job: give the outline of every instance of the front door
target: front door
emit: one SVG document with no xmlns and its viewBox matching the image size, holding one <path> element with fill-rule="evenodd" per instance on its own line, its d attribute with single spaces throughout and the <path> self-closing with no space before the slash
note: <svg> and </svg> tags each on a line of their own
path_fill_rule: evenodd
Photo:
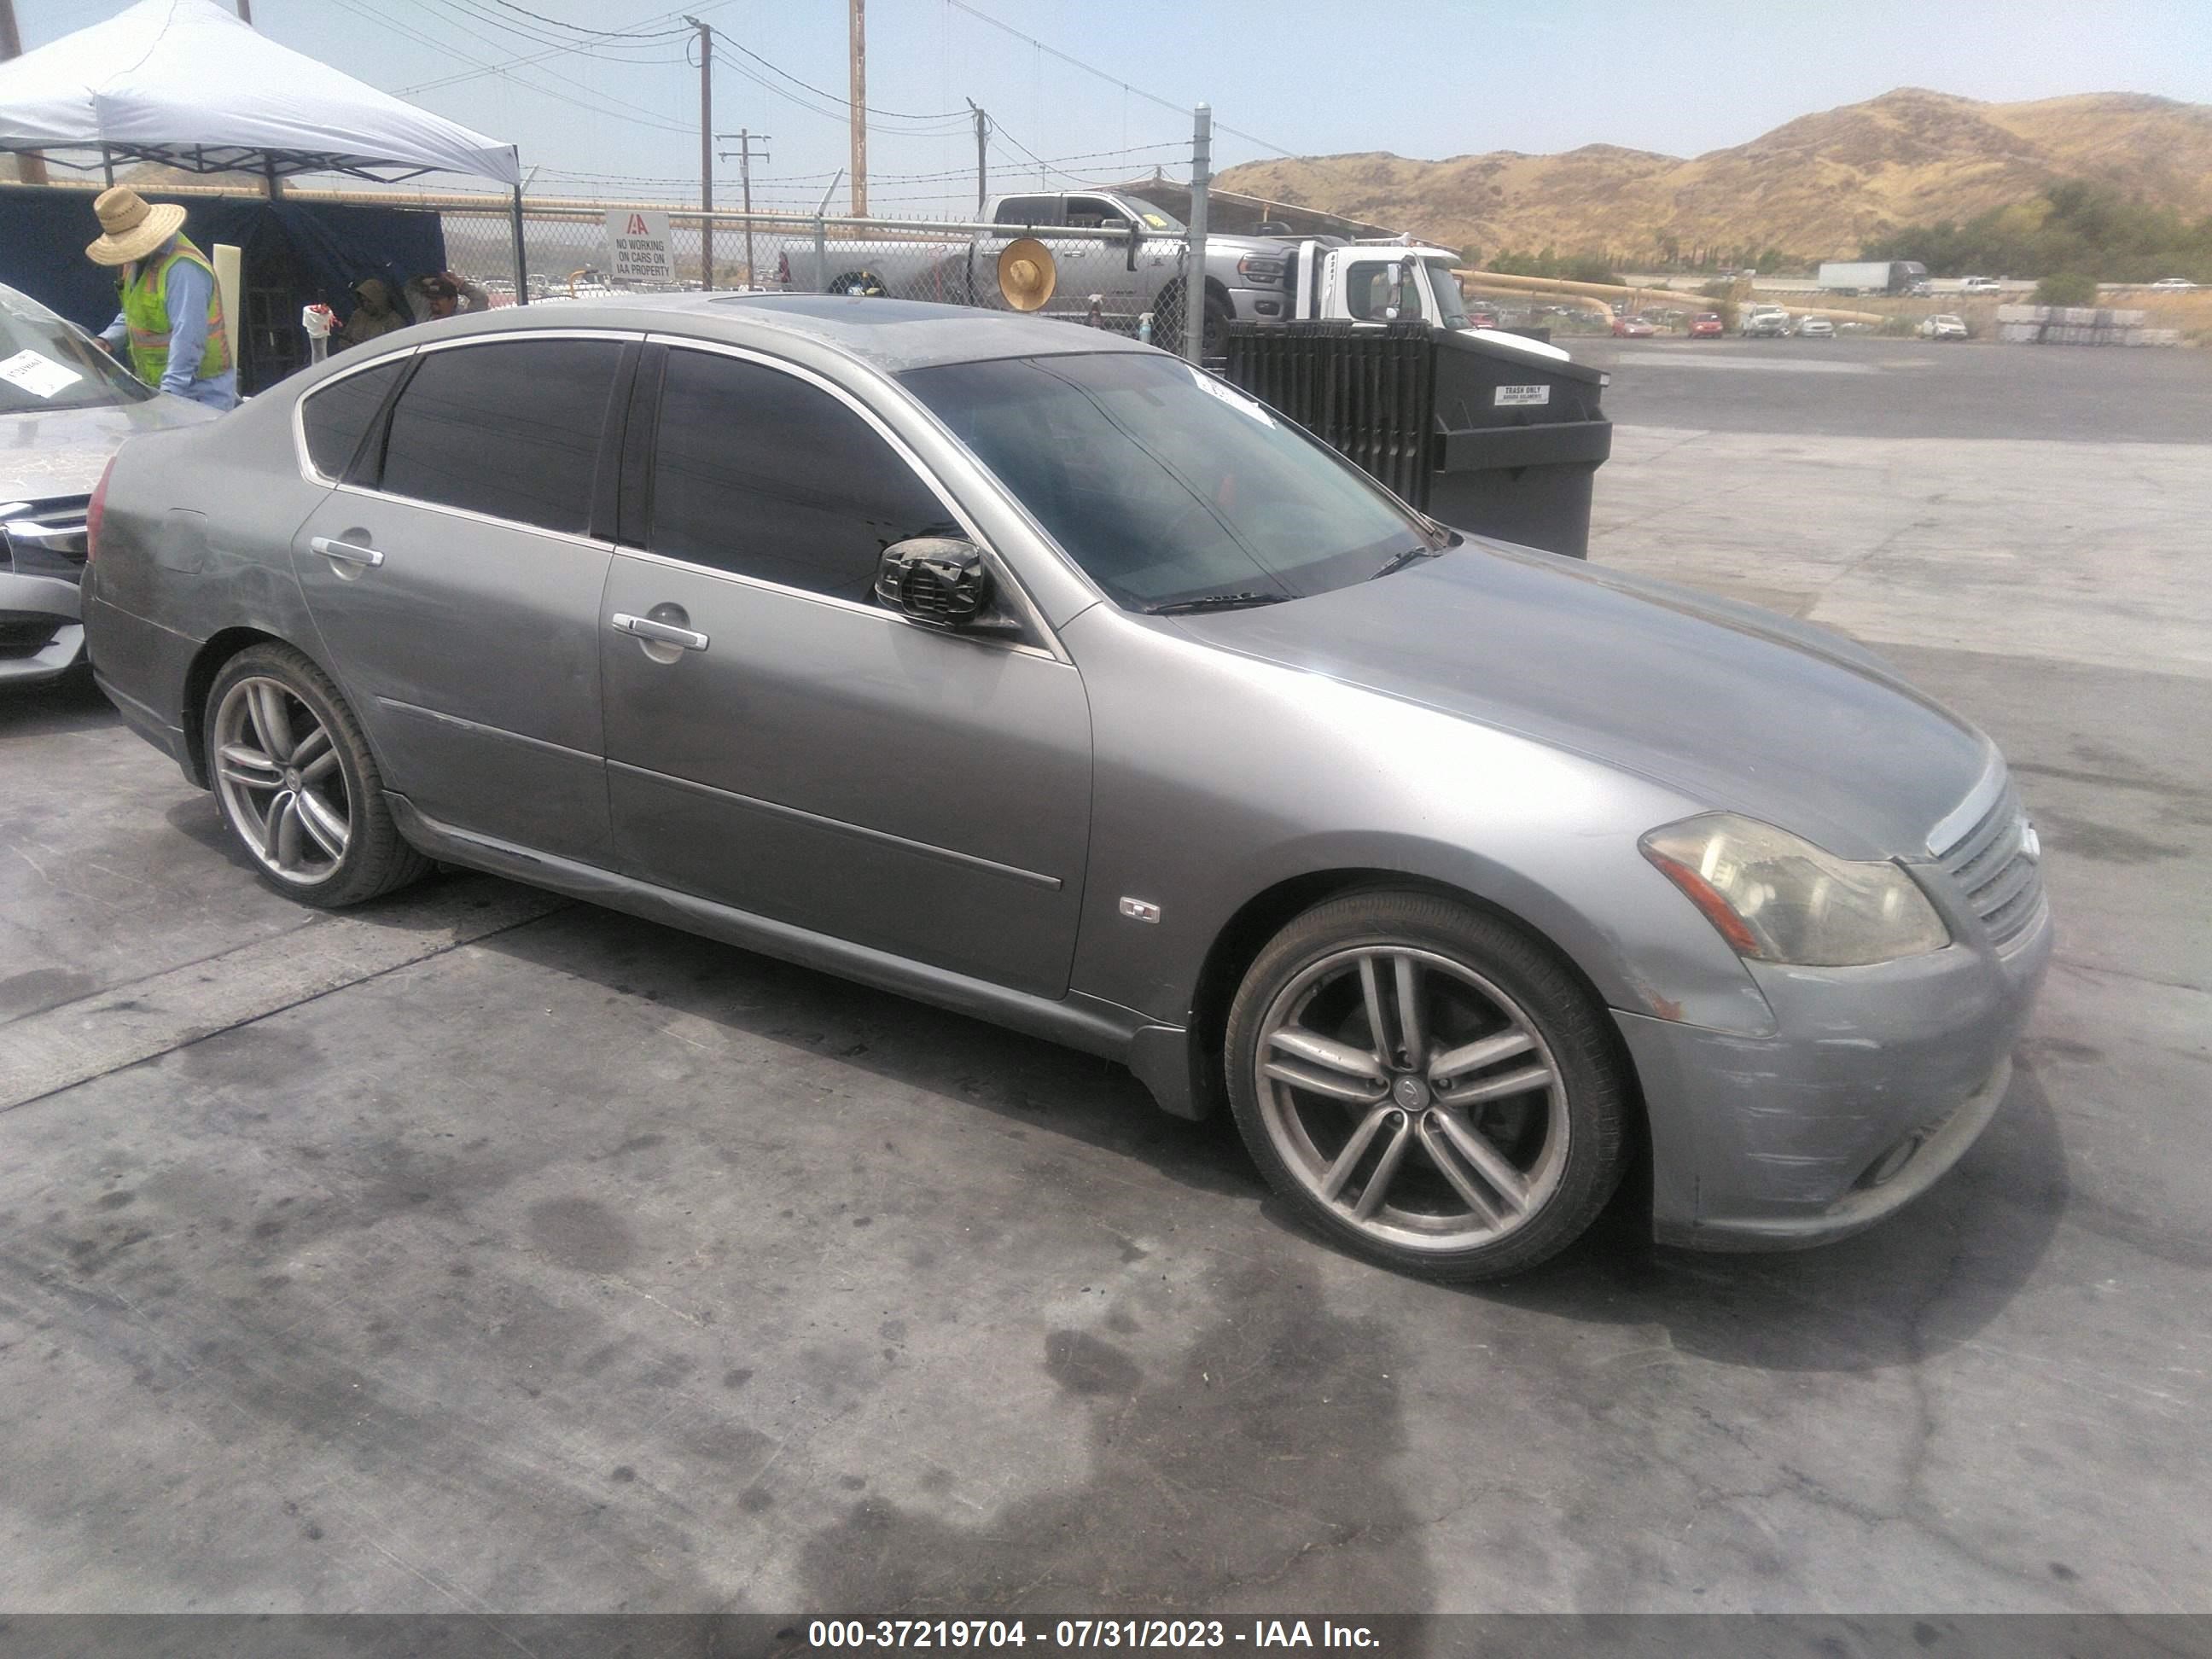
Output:
<svg viewBox="0 0 2212 1659">
<path fill-rule="evenodd" d="M 622 867 L 642 878 L 867 946 L 1047 996 L 1066 991 L 1081 895 L 1090 807 L 1090 723 L 1080 676 L 1040 638 L 993 640 L 927 628 L 873 604 L 872 579 L 882 547 L 921 533 L 960 532 L 948 503 L 871 416 L 812 376 L 744 354 L 672 346 L 641 375 L 662 374 L 640 547 L 616 551 L 601 621 L 609 789 Z"/>
<path fill-rule="evenodd" d="M 434 819 L 501 840 L 600 865 L 611 861 L 601 737 L 599 626 L 611 544 L 589 534 L 598 454 L 624 346 L 617 339 L 562 337 L 476 343 L 423 353 L 391 411 L 388 433 L 374 433 L 349 476 L 296 532 L 292 560 L 327 656 L 384 767 L 386 785 Z M 350 384 L 343 379 L 307 399 L 304 419 L 313 440 L 322 401 Z"/>
</svg>

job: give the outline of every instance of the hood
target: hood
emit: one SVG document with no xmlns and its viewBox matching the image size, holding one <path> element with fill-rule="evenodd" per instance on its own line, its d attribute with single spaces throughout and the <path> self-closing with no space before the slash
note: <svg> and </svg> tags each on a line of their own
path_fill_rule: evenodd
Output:
<svg viewBox="0 0 2212 1659">
<path fill-rule="evenodd" d="M 1985 736 L 1907 684 L 1871 653 L 1823 629 L 1658 580 L 1622 575 L 1551 554 L 1474 540 L 1379 580 L 1276 605 L 1175 619 L 1185 631 L 1222 648 L 1353 684 L 1584 755 L 1663 783 L 1711 808 L 1739 811 L 1803 835 L 1842 857 L 1926 856 L 1928 832 L 1977 786 L 1994 751 Z"/>
<path fill-rule="evenodd" d="M 143 433 L 220 418 L 219 412 L 182 398 L 164 395 L 140 402 L 70 410 L 21 411 L 0 415 L 0 502 L 89 495 L 110 458 L 125 439 Z"/>
</svg>

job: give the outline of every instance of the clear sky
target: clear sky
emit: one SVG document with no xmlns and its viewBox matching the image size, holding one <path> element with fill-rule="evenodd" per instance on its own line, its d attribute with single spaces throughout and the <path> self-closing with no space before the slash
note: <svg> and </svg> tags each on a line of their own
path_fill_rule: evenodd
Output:
<svg viewBox="0 0 2212 1659">
<path fill-rule="evenodd" d="M 1936 6 L 1921 0 L 1861 0 L 1846 7 L 1709 3 L 1629 6 L 1606 0 L 1427 0 L 1389 7 L 1355 0 L 972 0 L 976 9 L 1107 73 L 1103 80 L 994 28 L 949 0 L 867 0 L 871 141 L 872 205 L 880 213 L 954 206 L 972 189 L 974 149 L 964 100 L 986 106 L 1001 131 L 992 155 L 994 189 L 1039 177 L 1025 150 L 1088 178 L 1126 177 L 1187 164 L 1189 105 L 1205 99 L 1232 132 L 1218 137 L 1217 167 L 1273 154 L 1382 149 L 1425 158 L 1504 148 L 1538 153 L 1600 142 L 1685 155 L 1743 142 L 1787 119 L 1911 84 L 1998 101 L 2118 89 L 2212 104 L 2212 4 L 2206 0 L 2097 0 L 2083 5 Z M 672 12 L 648 0 L 252 0 L 256 25 L 277 40 L 487 133 L 517 143 L 544 191 L 697 197 L 698 81 L 683 33 L 643 40 L 591 37 L 530 15 L 601 31 L 678 29 L 685 9 L 718 28 L 714 126 L 771 133 L 770 161 L 755 169 L 763 205 L 810 204 L 846 160 L 847 9 L 842 0 L 700 0 Z M 120 10 L 120 0 L 15 0 L 26 49 Z M 717 201 L 735 204 L 735 162 L 726 164 Z M 500 76 L 470 73 L 532 56 Z"/>
</svg>

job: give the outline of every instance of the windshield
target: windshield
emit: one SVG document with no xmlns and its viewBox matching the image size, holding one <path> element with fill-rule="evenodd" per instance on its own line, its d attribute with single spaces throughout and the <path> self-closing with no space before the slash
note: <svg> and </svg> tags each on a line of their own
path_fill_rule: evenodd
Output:
<svg viewBox="0 0 2212 1659">
<path fill-rule="evenodd" d="M 1146 230 L 1156 233 L 1176 234 L 1184 232 L 1187 228 L 1181 221 L 1146 199 L 1135 197 L 1125 198 L 1128 206 L 1138 212 Z"/>
<path fill-rule="evenodd" d="M 14 289 L 0 284 L 0 414 L 92 408 L 144 401 L 157 394 L 134 377 L 89 337 L 55 313 Z"/>
<path fill-rule="evenodd" d="M 1424 262 L 1438 310 L 1438 321 L 1443 327 L 1457 330 L 1471 326 L 1464 304 L 1459 279 L 1454 275 L 1451 261 L 1444 258 L 1431 258 Z"/>
<path fill-rule="evenodd" d="M 1241 392 L 1163 353 L 1119 353 L 1004 360 L 914 369 L 900 378 L 1007 487 L 1087 574 L 1124 608 L 1144 610 L 1229 595 L 1256 601 L 1311 594 L 1369 579 L 1394 557 L 1443 546 L 1444 537 L 1340 457 Z"/>
</svg>

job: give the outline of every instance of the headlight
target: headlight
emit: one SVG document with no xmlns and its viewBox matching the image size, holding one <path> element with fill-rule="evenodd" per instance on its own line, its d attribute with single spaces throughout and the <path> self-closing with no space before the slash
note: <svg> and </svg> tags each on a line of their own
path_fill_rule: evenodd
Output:
<svg viewBox="0 0 2212 1659">
<path fill-rule="evenodd" d="M 1685 893 L 1739 954 L 1749 958 L 1805 966 L 1860 966 L 1931 952 L 1951 943 L 1947 927 L 1911 876 L 1894 862 L 1842 860 L 1789 831 L 1733 813 L 1715 813 L 1654 830 L 1638 843 L 1645 857 Z"/>
</svg>

